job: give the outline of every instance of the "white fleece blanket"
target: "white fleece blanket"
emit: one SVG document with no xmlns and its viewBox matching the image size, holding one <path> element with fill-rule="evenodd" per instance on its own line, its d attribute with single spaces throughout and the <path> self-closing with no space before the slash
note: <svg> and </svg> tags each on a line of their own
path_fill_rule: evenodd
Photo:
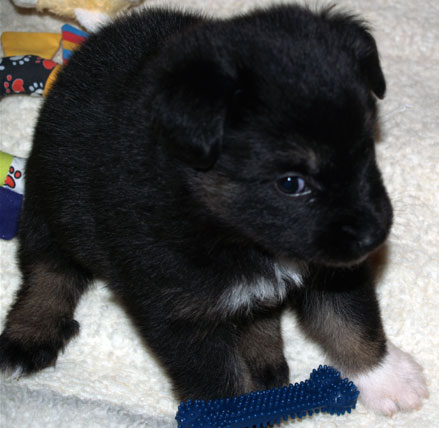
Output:
<svg viewBox="0 0 439 428">
<path fill-rule="evenodd" d="M 423 428 L 439 426 L 438 380 L 439 376 L 439 289 L 439 199 L 439 3 L 435 0 L 339 0 L 338 4 L 365 17 L 371 23 L 377 40 L 389 90 L 384 101 L 380 103 L 381 137 L 377 145 L 378 159 L 395 209 L 395 222 L 389 241 L 378 288 L 387 334 L 396 344 L 412 354 L 424 366 L 431 397 L 420 411 L 388 418 L 372 414 L 359 404 L 353 414 L 342 416 L 318 415 L 282 425 L 308 427 L 410 427 Z M 55 368 L 48 368 L 33 376 L 16 380 L 2 378 L 0 386 L 0 424 L 1 428 L 50 427 L 176 427 L 174 419 L 178 404 L 172 396 L 169 380 L 153 356 L 145 347 L 124 312 L 115 302 L 102 283 L 98 284 L 82 298 L 75 317 L 81 324 L 81 333 L 59 358 Z M 0 149 L 19 156 L 26 156 L 30 150 L 32 132 L 41 100 L 27 96 L 10 96 L 0 100 Z M 287 355 L 290 365 L 292 382 L 307 378 L 313 368 L 326 361 L 325 356 L 298 331 L 293 315 L 286 315 L 283 324 Z M 0 0 L 0 31 L 28 31 L 59 32 L 63 22 L 50 16 L 16 9 L 6 0 Z M 0 241 L 0 329 L 4 323 L 8 308 L 19 285 L 20 277 L 15 261 L 16 241 Z M 271 4 L 274 0 L 181 0 L 171 3 L 179 6 L 200 8 L 211 14 L 222 16 L 243 12 L 257 5 Z M 170 4 L 165 1 L 146 0 L 147 5 Z"/>
</svg>

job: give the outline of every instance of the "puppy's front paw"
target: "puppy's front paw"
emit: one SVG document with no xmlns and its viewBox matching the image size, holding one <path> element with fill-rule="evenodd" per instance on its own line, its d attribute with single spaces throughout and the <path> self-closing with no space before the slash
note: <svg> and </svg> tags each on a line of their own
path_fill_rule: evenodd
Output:
<svg viewBox="0 0 439 428">
<path fill-rule="evenodd" d="M 366 373 L 356 376 L 351 376 L 351 378 L 358 388 L 360 392 L 360 401 L 367 407 L 378 413 L 391 416 L 399 410 L 406 411 L 418 409 L 422 407 L 422 399 L 428 397 L 428 392 L 425 380 L 422 371 L 422 367 L 408 354 L 404 352 L 388 341 L 387 348 L 389 352 L 380 366 Z"/>
</svg>

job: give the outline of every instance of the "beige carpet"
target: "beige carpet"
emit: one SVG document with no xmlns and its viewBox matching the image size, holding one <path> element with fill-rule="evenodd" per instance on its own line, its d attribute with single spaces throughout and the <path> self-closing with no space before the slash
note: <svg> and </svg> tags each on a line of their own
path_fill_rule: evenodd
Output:
<svg viewBox="0 0 439 428">
<path fill-rule="evenodd" d="M 351 415 L 341 417 L 322 415 L 282 425 L 301 427 L 386 427 L 423 428 L 439 426 L 438 380 L 439 376 L 439 252 L 439 3 L 435 0 L 368 0 L 339 0 L 338 4 L 362 15 L 371 22 L 377 39 L 388 84 L 387 98 L 379 104 L 382 123 L 381 139 L 377 144 L 378 157 L 395 209 L 395 224 L 389 241 L 386 264 L 383 269 L 378 289 L 387 333 L 396 344 L 413 354 L 425 368 L 431 396 L 420 411 L 387 418 L 372 414 L 360 405 Z M 122 310 L 100 282 L 81 301 L 75 315 L 82 327 L 80 336 L 71 343 L 60 357 L 55 368 L 49 368 L 31 377 L 18 380 L 0 379 L 0 424 L 1 428 L 50 427 L 173 427 L 177 403 L 172 397 L 169 381 L 139 338 Z M 0 101 L 0 150 L 26 157 L 30 147 L 32 130 L 41 100 L 26 96 L 10 96 Z M 312 369 L 325 361 L 324 355 L 298 332 L 293 317 L 286 316 L 283 323 L 292 382 L 306 378 Z M 0 0 L 0 30 L 59 32 L 62 22 L 51 17 L 17 10 L 6 0 Z M 7 309 L 19 284 L 19 274 L 15 262 L 16 241 L 0 241 L 0 326 L 4 322 Z M 269 0 L 180 0 L 172 4 L 205 9 L 207 13 L 224 16 L 245 11 L 254 6 L 274 3 Z M 166 4 L 170 2 L 146 0 L 147 5 Z"/>
</svg>

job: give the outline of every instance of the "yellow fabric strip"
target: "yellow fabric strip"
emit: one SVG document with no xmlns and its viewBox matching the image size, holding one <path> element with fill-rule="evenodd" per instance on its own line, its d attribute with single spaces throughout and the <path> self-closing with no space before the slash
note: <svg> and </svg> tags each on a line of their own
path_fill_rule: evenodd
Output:
<svg viewBox="0 0 439 428">
<path fill-rule="evenodd" d="M 4 183 L 9 171 L 13 158 L 13 156 L 3 152 L 0 152 L 0 186 L 3 186 Z"/>
<path fill-rule="evenodd" d="M 62 42 L 63 49 L 69 50 L 72 51 L 79 48 L 81 45 L 76 43 L 64 40 Z"/>
<path fill-rule="evenodd" d="M 59 72 L 62 68 L 62 65 L 56 65 L 47 79 L 45 85 L 43 93 L 43 97 L 46 97 L 56 79 Z"/>
<path fill-rule="evenodd" d="M 16 32 L 3 32 L 1 36 L 1 41 L 4 53 L 4 56 L 35 55 L 43 58 L 50 59 L 53 57 L 59 48 L 61 40 L 61 34 L 51 33 Z"/>
</svg>

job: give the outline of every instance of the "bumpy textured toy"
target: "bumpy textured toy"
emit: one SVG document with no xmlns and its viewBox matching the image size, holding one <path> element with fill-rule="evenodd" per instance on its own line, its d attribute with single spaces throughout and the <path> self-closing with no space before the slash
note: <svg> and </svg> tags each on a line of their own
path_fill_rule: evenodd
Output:
<svg viewBox="0 0 439 428">
<path fill-rule="evenodd" d="M 298 418 L 315 413 L 324 412 L 340 415 L 355 408 L 359 392 L 354 384 L 347 379 L 342 380 L 340 372 L 331 367 L 325 365 L 313 370 L 308 380 L 293 385 L 255 392 L 248 393 L 237 397 L 207 401 L 201 400 L 189 400 L 180 404 L 176 418 L 179 428 L 239 428 L 266 427 L 270 424 L 280 423 L 283 418 L 286 422 L 289 417 Z"/>
</svg>

